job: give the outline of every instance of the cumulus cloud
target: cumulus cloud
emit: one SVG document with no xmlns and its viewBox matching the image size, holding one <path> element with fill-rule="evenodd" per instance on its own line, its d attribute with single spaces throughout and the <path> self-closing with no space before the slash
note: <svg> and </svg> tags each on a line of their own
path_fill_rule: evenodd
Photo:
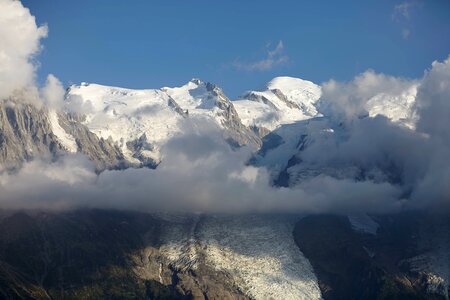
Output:
<svg viewBox="0 0 450 300">
<path fill-rule="evenodd" d="M 430 135 L 435 138 L 439 138 L 444 142 L 450 141 L 450 57 L 443 62 L 436 61 L 432 63 L 432 68 L 428 71 L 426 73 L 418 90 L 416 105 L 420 117 L 417 125 L 418 129 Z"/>
<path fill-rule="evenodd" d="M 12 93 L 25 87 L 34 85 L 36 64 L 33 57 L 41 50 L 40 40 L 47 36 L 47 26 L 37 26 L 34 16 L 31 15 L 29 10 L 23 6 L 20 1 L 8 0 L 0 0 L 0 41 L 0 98 L 9 97 Z"/>
<path fill-rule="evenodd" d="M 267 51 L 267 56 L 263 59 L 258 61 L 243 63 L 245 62 L 235 61 L 233 64 L 234 67 L 239 70 L 254 71 L 264 71 L 272 69 L 277 66 L 283 65 L 289 60 L 288 56 L 284 54 L 284 43 L 280 40 L 274 49 L 270 50 L 269 48 Z"/>
<path fill-rule="evenodd" d="M 37 87 L 35 82 L 36 72 L 38 65 L 36 58 L 42 48 L 41 40 L 47 36 L 48 30 L 47 25 L 37 26 L 35 17 L 31 15 L 30 11 L 22 5 L 21 1 L 9 0 L 0 0 L 0 40 L 2 41 L 0 45 L 0 99 L 4 99 L 8 97 L 13 96 L 17 99 L 39 106 L 45 103 L 46 105 L 55 109 L 62 109 L 65 91 L 60 81 L 53 74 L 49 74 L 45 85 L 41 90 Z"/>
<path fill-rule="evenodd" d="M 322 97 L 320 101 L 320 109 L 326 114 L 334 118 L 338 118 L 344 121 L 363 116 L 368 114 L 367 110 L 371 100 L 380 95 L 385 96 L 386 100 L 390 98 L 399 101 L 399 96 L 411 94 L 414 95 L 417 80 L 412 80 L 390 76 L 383 74 L 377 73 L 372 70 L 369 70 L 357 76 L 352 81 L 346 82 L 339 82 L 335 80 L 328 81 L 322 84 Z"/>
<path fill-rule="evenodd" d="M 324 96 L 322 106 L 326 108 L 327 124 L 334 129 L 334 133 L 325 135 L 317 131 L 310 132 L 308 136 L 308 146 L 298 155 L 304 169 L 311 167 L 325 174 L 329 174 L 338 179 L 353 178 L 357 181 L 383 183 L 397 189 L 397 199 L 403 208 L 432 208 L 442 211 L 450 211 L 450 189 L 448 185 L 450 177 L 450 136 L 449 132 L 450 124 L 450 59 L 443 62 L 434 62 L 431 69 L 427 71 L 422 79 L 413 81 L 377 74 L 370 71 L 358 76 L 349 83 L 328 82 L 323 85 Z M 412 83 L 418 90 L 411 108 L 417 117 L 414 128 L 408 128 L 383 116 L 367 117 L 364 109 L 369 99 L 378 93 L 387 94 L 401 94 L 409 90 Z M 369 189 L 365 195 L 371 195 Z"/>
<path fill-rule="evenodd" d="M 427 158 L 427 171 L 422 180 L 418 183 L 417 187 L 412 195 L 412 198 L 418 200 L 426 198 L 429 199 L 438 199 L 441 205 L 448 208 L 450 205 L 450 187 L 448 183 L 450 179 L 450 162 L 448 158 L 450 157 L 450 61 L 450 57 L 442 62 L 434 61 L 431 69 L 427 71 L 418 90 L 416 104 L 419 117 L 417 124 L 417 130 L 426 135 L 428 144 L 432 148 L 422 154 Z"/>
</svg>

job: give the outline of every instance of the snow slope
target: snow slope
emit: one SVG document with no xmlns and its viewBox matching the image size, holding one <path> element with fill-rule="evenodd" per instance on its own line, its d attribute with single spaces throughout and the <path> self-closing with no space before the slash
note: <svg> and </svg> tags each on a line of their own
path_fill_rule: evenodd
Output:
<svg viewBox="0 0 450 300">
<path fill-rule="evenodd" d="M 143 136 L 157 148 L 160 142 L 166 140 L 179 130 L 178 121 L 183 117 L 173 109 L 169 104 L 169 96 L 165 93 L 159 90 L 135 90 L 84 83 L 79 86 L 71 86 L 67 98 L 71 102 L 75 95 L 85 104 L 89 104 L 90 110 L 85 113 L 86 118 L 83 123 L 93 132 L 98 136 L 106 139 L 110 138 L 118 144 L 124 154 L 132 161 L 134 160 L 132 149 L 126 144 Z M 146 149 L 148 155 L 156 159 L 158 155 L 151 146 Z"/>
<path fill-rule="evenodd" d="M 417 92 L 417 84 L 413 84 L 399 94 L 380 93 L 369 99 L 369 100 L 366 104 L 366 109 L 371 117 L 378 115 L 382 115 L 394 122 L 402 124 L 410 128 L 414 128 L 415 118 L 414 109 L 414 105 Z"/>
<path fill-rule="evenodd" d="M 56 111 L 54 110 L 50 110 L 49 113 L 49 119 L 52 131 L 63 146 L 69 152 L 73 153 L 77 152 L 78 147 L 76 143 L 75 138 L 64 130 L 60 125 L 58 119 L 58 115 Z"/>
</svg>

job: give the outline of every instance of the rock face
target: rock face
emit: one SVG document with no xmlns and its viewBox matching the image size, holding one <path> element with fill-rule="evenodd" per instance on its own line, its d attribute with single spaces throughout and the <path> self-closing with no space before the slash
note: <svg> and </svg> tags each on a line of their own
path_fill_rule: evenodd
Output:
<svg viewBox="0 0 450 300">
<path fill-rule="evenodd" d="M 239 146 L 248 145 L 248 144 L 260 147 L 261 141 L 258 134 L 255 137 L 255 132 L 250 128 L 244 125 L 241 120 L 232 102 L 227 98 L 223 92 L 219 87 L 215 85 L 210 83 L 206 83 L 206 90 L 211 93 L 211 97 L 215 98 L 216 104 L 219 109 L 217 113 L 217 117 L 222 117 L 221 124 L 226 129 L 225 133 L 225 137 L 230 141 L 237 144 Z"/>
<path fill-rule="evenodd" d="M 53 133 L 45 113 L 34 106 L 30 104 L 23 104 L 14 100 L 6 100 L 0 103 L 0 163 L 8 169 L 16 168 L 23 162 L 31 159 L 36 156 L 55 156 L 59 153 L 63 152 L 63 148 L 56 137 Z"/>
<path fill-rule="evenodd" d="M 44 107 L 39 108 L 34 105 L 22 102 L 16 99 L 3 100 L 0 104 L 0 164 L 7 169 L 13 169 L 19 167 L 24 162 L 37 157 L 55 159 L 59 156 L 67 152 L 79 152 L 88 156 L 96 164 L 98 171 L 107 168 L 121 167 L 122 155 L 119 150 L 107 141 L 100 139 L 91 132 L 74 117 L 66 114 L 53 112 Z M 60 138 L 63 132 L 64 137 Z"/>
<path fill-rule="evenodd" d="M 115 168 L 124 168 L 129 166 L 124 160 L 124 157 L 121 151 L 110 140 L 106 140 L 102 138 L 99 138 L 89 130 L 86 126 L 82 125 L 81 121 L 79 116 L 72 114 L 62 113 L 58 113 L 58 123 L 63 128 L 66 133 L 74 138 L 77 147 L 77 151 L 86 155 L 94 162 L 98 170 L 101 170 Z"/>
<path fill-rule="evenodd" d="M 310 261 L 318 277 L 320 286 L 324 299 L 448 299 L 448 271 L 449 265 L 448 254 L 448 235 L 450 224 L 444 216 L 429 216 L 418 213 L 373 217 L 378 226 L 375 231 L 353 228 L 347 217 L 339 216 L 313 216 L 305 217 L 297 223 L 294 232 L 294 237 L 301 250 Z M 424 240 L 428 243 L 427 248 L 423 248 Z M 441 248 L 447 250 L 439 254 Z M 440 261 L 439 265 L 431 262 Z M 365 229 L 373 229 L 371 225 Z"/>
<path fill-rule="evenodd" d="M 175 290 L 159 286 L 153 287 L 152 283 L 139 280 L 130 267 L 128 254 L 144 246 L 140 234 L 156 232 L 157 226 L 153 219 L 134 214 L 92 211 L 93 212 L 76 212 L 58 215 L 41 213 L 34 214 L 16 213 L 2 217 L 0 224 L 1 247 L 0 258 L 2 267 L 0 271 L 0 296 L 5 299 L 115 299 L 123 298 L 136 299 L 152 298 L 153 290 L 170 295 L 179 295 Z"/>
</svg>

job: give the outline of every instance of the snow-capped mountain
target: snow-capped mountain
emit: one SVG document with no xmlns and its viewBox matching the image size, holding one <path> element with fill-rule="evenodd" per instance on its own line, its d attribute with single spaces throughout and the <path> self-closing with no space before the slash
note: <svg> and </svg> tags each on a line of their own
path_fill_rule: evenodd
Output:
<svg viewBox="0 0 450 300">
<path fill-rule="evenodd" d="M 95 160 L 100 169 L 107 167 L 146 166 L 155 167 L 161 160 L 161 149 L 170 138 L 191 131 L 198 131 L 205 127 L 204 122 L 208 122 L 207 127 L 215 127 L 225 140 L 234 146 L 251 145 L 261 148 L 256 157 L 257 164 L 266 166 L 276 175 L 296 165 L 294 156 L 309 143 L 325 139 L 339 141 L 345 134 L 345 129 L 334 121 L 330 121 L 329 106 L 326 99 L 321 99 L 322 87 L 311 82 L 291 77 L 277 77 L 270 81 L 262 91 L 251 91 L 231 102 L 217 85 L 194 79 L 181 87 L 169 88 L 137 90 L 84 83 L 69 87 L 66 94 L 66 106 L 63 111 L 58 112 L 53 109 L 47 109 L 42 115 L 32 114 L 37 122 L 41 117 L 46 123 L 39 140 L 49 141 L 54 138 L 54 143 L 63 151 L 88 153 L 90 158 Z M 414 128 L 414 102 L 418 84 L 412 84 L 402 91 L 394 93 L 375 93 L 366 99 L 365 109 L 368 116 L 383 115 L 393 121 Z M 35 146 L 24 146 L 23 155 L 18 151 L 9 151 L 4 156 L 4 161 L 28 160 L 34 156 L 27 151 Z M 10 104 L 4 104 L 5 130 L 11 127 L 18 129 L 14 120 L 22 120 L 20 116 L 12 118 L 11 109 L 7 108 Z M 316 167 L 305 172 L 298 172 L 295 177 L 312 176 L 324 170 Z M 4 149 L 18 143 L 9 138 L 4 141 Z M 31 106 L 27 111 L 35 111 Z M 44 138 L 47 133 L 51 138 Z M 43 151 L 34 150 L 36 154 Z"/>
<path fill-rule="evenodd" d="M 430 222 L 425 218 L 422 224 L 403 224 L 404 218 L 398 221 L 405 229 L 405 245 L 392 243 L 392 238 L 403 236 L 391 218 L 356 216 L 341 219 L 289 216 L 141 215 L 115 215 L 111 212 L 83 212 L 63 217 L 40 214 L 33 216 L 18 214 L 0 218 L 6 229 L 2 231 L 0 262 L 5 285 L 11 287 L 4 295 L 26 295 L 33 298 L 35 293 L 60 293 L 70 295 L 82 292 L 73 289 L 72 283 L 98 298 L 102 296 L 95 280 L 88 281 L 92 272 L 110 280 L 130 281 L 137 291 L 154 296 L 164 292 L 176 297 L 191 296 L 196 299 L 216 298 L 261 299 L 277 298 L 296 299 L 319 299 L 330 294 L 340 298 L 362 292 L 356 296 L 377 294 L 394 284 L 412 295 L 440 295 L 448 298 L 448 220 L 443 220 L 441 227 L 429 228 Z M 303 155 L 316 144 L 334 146 L 347 141 L 352 122 L 340 122 L 330 113 L 323 97 L 323 88 L 311 82 L 289 77 L 277 77 L 268 83 L 264 90 L 250 92 L 231 102 L 218 86 L 195 79 L 180 87 L 137 90 L 83 83 L 67 90 L 66 105 L 62 111 L 24 103 L 18 99 L 8 99 L 0 103 L 0 155 L 2 166 L 17 168 L 23 162 L 43 155 L 55 159 L 67 152 L 84 154 L 96 164 L 98 172 L 106 168 L 156 166 L 161 159 L 160 149 L 173 137 L 206 125 L 216 127 L 217 131 L 234 146 L 250 144 L 260 148 L 251 162 L 265 167 L 272 173 L 275 184 L 290 187 L 310 178 L 325 174 L 332 177 L 357 179 L 362 174 L 360 165 L 345 161 L 334 164 L 316 164 Z M 417 85 L 413 84 L 399 93 L 375 93 L 364 99 L 366 114 L 355 119 L 373 121 L 375 116 L 382 115 L 396 124 L 414 130 L 414 108 Z M 72 242 L 77 247 L 87 245 L 75 259 L 86 266 L 80 284 L 73 269 Z M 348 267 L 363 263 L 365 269 L 356 275 L 350 272 Z M 7 251 L 20 251 L 26 263 L 11 258 Z M 110 254 L 96 253 L 97 247 L 115 251 Z M 336 246 L 335 235 L 350 243 Z M 410 256 L 398 256 L 399 248 L 409 250 Z M 54 268 L 56 277 L 48 276 L 47 264 Z M 38 257 L 39 262 L 28 268 L 28 260 Z M 28 247 L 22 247 L 21 233 L 27 237 Z M 117 264 L 117 257 L 122 257 L 119 264 L 107 269 L 103 264 Z M 406 264 L 409 273 L 405 274 L 397 265 Z M 332 274 L 338 274 L 343 282 L 334 282 Z M 16 228 L 20 234 L 10 235 L 9 228 Z M 36 242 L 42 250 L 29 252 L 34 246 Z M 74 235 L 81 238 L 82 242 L 70 239 Z M 394 245 L 386 251 L 383 245 Z M 427 248 L 430 243 L 434 251 Z M 94 260 L 100 264 L 92 266 Z"/>
<path fill-rule="evenodd" d="M 252 144 L 256 146 L 260 143 L 259 139 L 250 129 L 243 125 L 232 103 L 217 86 L 194 79 L 182 87 L 141 90 L 133 90 L 122 88 L 83 83 L 78 86 L 71 86 L 68 90 L 66 98 L 69 103 L 78 104 L 85 109 L 81 112 L 84 116 L 82 123 L 98 136 L 116 143 L 129 161 L 136 164 L 155 165 L 160 161 L 160 148 L 172 137 L 185 131 L 189 124 L 195 131 L 195 121 L 200 119 L 205 120 L 223 132 L 225 138 L 238 145 Z"/>
<path fill-rule="evenodd" d="M 321 87 L 311 82 L 289 77 L 278 77 L 269 82 L 265 91 L 261 92 L 249 92 L 246 96 L 247 100 L 239 100 L 234 103 L 245 125 L 255 125 L 270 129 L 269 133 L 263 139 L 262 147 L 255 157 L 254 162 L 271 170 L 274 182 L 278 185 L 287 186 L 296 184 L 306 179 L 325 174 L 337 178 L 358 178 L 364 170 L 352 162 L 321 165 L 314 161 L 309 162 L 301 156 L 304 150 L 314 144 L 332 148 L 338 146 L 347 140 L 352 126 L 355 126 L 351 116 L 344 120 L 335 107 L 339 102 L 334 99 L 323 98 Z M 414 130 L 416 119 L 414 107 L 418 84 L 411 82 L 403 85 L 399 88 L 381 92 L 361 93 L 355 101 L 363 103 L 362 114 L 354 115 L 354 120 L 373 118 L 377 116 L 384 116 L 394 124 Z"/>
</svg>

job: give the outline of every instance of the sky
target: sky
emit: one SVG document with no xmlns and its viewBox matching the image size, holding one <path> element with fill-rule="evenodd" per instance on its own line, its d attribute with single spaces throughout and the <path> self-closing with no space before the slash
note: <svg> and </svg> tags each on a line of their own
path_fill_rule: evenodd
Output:
<svg viewBox="0 0 450 300">
<path fill-rule="evenodd" d="M 375 8 L 360 8 L 367 16 L 345 10 L 346 3 L 324 25 L 308 28 L 324 35 L 322 28 L 333 28 L 334 48 L 327 47 L 328 39 L 317 38 L 307 61 L 299 52 L 305 52 L 306 38 L 296 52 L 294 39 L 279 28 L 293 10 L 281 5 L 286 12 L 276 25 L 258 28 L 254 22 L 235 35 L 232 28 L 217 24 L 213 35 L 214 26 L 196 27 L 200 13 L 193 4 L 182 11 L 184 15 L 192 11 L 194 23 L 187 27 L 178 16 L 166 18 L 162 27 L 163 12 L 181 13 L 182 5 L 176 11 L 160 8 L 154 19 L 144 14 L 144 7 L 117 7 L 100 10 L 91 6 L 63 7 L 47 7 L 44 11 L 57 15 L 64 12 L 64 25 L 41 16 L 36 19 L 18 0 L 0 0 L 0 99 L 4 99 L 4 108 L 25 111 L 32 116 L 43 113 L 42 122 L 49 121 L 59 140 L 72 139 L 56 121 L 66 113 L 79 113 L 81 105 L 92 103 L 89 98 L 85 103 L 79 98 L 65 98 L 64 83 L 86 81 L 133 87 L 150 87 L 181 84 L 194 75 L 223 85 L 227 94 L 262 83 L 280 73 L 321 81 L 321 96 L 314 104 L 319 114 L 311 119 L 297 121 L 299 132 L 292 130 L 292 124 L 283 124 L 273 132 L 291 143 L 282 143 L 264 154 L 262 164 L 248 164 L 255 156 L 252 147 L 231 148 L 216 120 L 192 114 L 179 120 L 180 132 L 157 146 L 161 151 L 161 162 L 156 169 L 142 168 L 97 172 L 94 163 L 80 153 L 67 153 L 54 160 L 39 154 L 12 173 L 0 168 L 0 208 L 68 209 L 82 207 L 193 212 L 232 212 L 371 213 L 384 213 L 412 209 L 425 209 L 446 213 L 450 212 L 450 130 L 450 60 L 447 43 L 444 3 L 403 2 L 386 6 L 386 23 L 378 28 L 375 37 L 366 34 Z M 290 161 L 301 161 L 287 169 L 294 176 L 288 187 L 275 187 L 272 183 Z M 253 9 L 247 25 L 256 12 L 276 15 L 278 7 Z M 277 31 L 270 31 L 273 37 L 257 51 L 253 44 L 259 44 L 267 32 L 279 26 Z M 216 12 L 214 20 L 227 12 L 226 8 L 205 6 Z M 385 40 L 376 48 L 366 45 L 364 41 Z M 366 26 L 356 26 L 350 21 L 355 14 Z M 394 46 L 404 44 L 409 51 L 398 52 Z M 413 74 L 423 58 L 426 62 L 418 74 Z M 219 52 L 205 46 L 219 44 L 223 45 Z M 290 92 L 307 94 L 301 85 Z M 130 27 L 147 28 L 145 32 L 130 31 Z M 91 104 L 83 112 L 96 115 Z M 124 119 L 108 108 L 118 122 Z M 365 62 L 350 68 L 352 60 Z M 114 17 L 123 22 L 113 22 L 104 16 Z M 255 40 L 248 44 L 245 32 Z M 336 37 L 348 35 L 346 43 Z M 434 18 L 425 12 L 434 8 Z M 137 17 L 127 19 L 123 17 L 133 13 Z M 271 112 L 262 117 L 277 118 Z M 140 114 L 131 116 L 131 120 L 138 120 Z M 362 71 L 370 66 L 377 71 Z M 150 19 L 156 26 L 145 25 Z M 293 86 L 279 87 L 285 91 Z M 36 78 L 43 84 L 36 86 Z"/>
<path fill-rule="evenodd" d="M 214 1 L 199 0 L 191 1 L 113 1 L 109 0 L 87 1 L 22 0 L 23 5 L 29 8 L 38 25 L 48 24 L 48 37 L 42 40 L 43 48 L 39 55 L 38 82 L 43 83 L 49 73 L 55 74 L 65 85 L 89 82 L 132 88 L 157 88 L 165 86 L 181 86 L 194 77 L 218 84 L 230 98 L 236 98 L 247 90 L 261 89 L 271 78 L 278 76 L 292 76 L 310 80 L 319 83 L 332 79 L 347 81 L 368 69 L 399 77 L 420 78 L 433 61 L 445 59 L 450 52 L 450 0 L 422 1 L 418 0 L 394 1 L 381 0 L 375 1 L 288 1 Z"/>
</svg>

